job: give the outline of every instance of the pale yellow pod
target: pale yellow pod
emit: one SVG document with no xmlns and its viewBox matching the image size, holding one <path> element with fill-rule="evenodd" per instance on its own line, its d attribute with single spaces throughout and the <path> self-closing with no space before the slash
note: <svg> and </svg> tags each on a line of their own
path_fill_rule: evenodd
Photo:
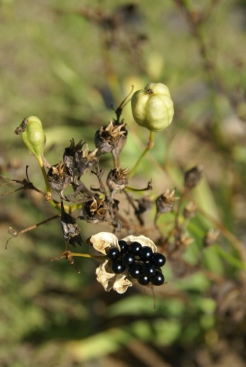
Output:
<svg viewBox="0 0 246 367">
<path fill-rule="evenodd" d="M 144 127 L 151 131 L 160 131 L 164 129 L 171 124 L 173 118 L 174 112 L 173 104 L 168 87 L 161 83 L 150 83 L 142 90 L 136 91 L 133 95 L 131 100 L 132 112 L 134 119 L 139 125 Z"/>
<path fill-rule="evenodd" d="M 44 149 L 45 137 L 42 125 L 40 119 L 35 116 L 31 116 L 27 118 L 22 122 L 23 130 L 21 134 L 22 139 L 28 150 L 37 158 L 41 158 Z"/>
</svg>

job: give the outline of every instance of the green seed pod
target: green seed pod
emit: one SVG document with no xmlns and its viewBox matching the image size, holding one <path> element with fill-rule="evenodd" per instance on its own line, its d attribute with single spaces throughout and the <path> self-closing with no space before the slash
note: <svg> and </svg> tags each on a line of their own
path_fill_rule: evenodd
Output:
<svg viewBox="0 0 246 367">
<path fill-rule="evenodd" d="M 29 117 L 24 119 L 20 126 L 14 131 L 18 135 L 22 134 L 21 135 L 23 141 L 29 151 L 39 160 L 41 159 L 43 153 L 45 141 L 45 137 L 41 121 L 35 116 L 31 116 Z"/>
<path fill-rule="evenodd" d="M 139 125 L 144 127 L 151 131 L 160 131 L 164 129 L 171 124 L 173 118 L 174 112 L 173 103 L 170 94 L 169 90 L 165 84 L 159 83 L 150 83 L 142 90 L 136 91 L 133 95 L 131 100 L 132 112 L 133 116 L 135 120 Z"/>
</svg>

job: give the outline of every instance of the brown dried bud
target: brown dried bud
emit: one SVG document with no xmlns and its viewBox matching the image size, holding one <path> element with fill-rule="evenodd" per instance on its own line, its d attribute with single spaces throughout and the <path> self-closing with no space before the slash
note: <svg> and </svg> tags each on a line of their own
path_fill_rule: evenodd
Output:
<svg viewBox="0 0 246 367">
<path fill-rule="evenodd" d="M 127 135 L 127 132 L 124 123 L 119 124 L 115 122 L 111 121 L 106 127 L 102 127 L 96 132 L 94 142 L 95 140 L 95 145 L 98 149 L 98 155 L 110 152 L 114 149 L 120 149 L 120 150 L 124 147 L 125 143 L 125 139 Z"/>
<path fill-rule="evenodd" d="M 177 200 L 179 200 L 179 197 L 175 197 L 175 190 L 170 191 L 168 188 L 165 193 L 161 195 L 156 199 L 156 203 L 157 215 L 170 212 L 173 210 L 174 205 Z"/>
<path fill-rule="evenodd" d="M 129 168 L 123 169 L 119 167 L 116 167 L 109 172 L 107 179 L 107 185 L 108 187 L 111 192 L 115 192 L 121 190 L 123 190 L 128 183 L 129 173 Z"/>
<path fill-rule="evenodd" d="M 106 219 L 108 208 L 105 198 L 93 197 L 92 199 L 86 202 L 83 206 L 82 211 L 80 217 L 81 219 L 85 219 L 88 223 L 92 223 L 94 224 L 105 221 Z"/>
<path fill-rule="evenodd" d="M 203 240 L 203 243 L 204 247 L 208 247 L 213 245 L 216 241 L 220 233 L 219 231 L 214 229 L 210 229 L 205 236 Z"/>
<path fill-rule="evenodd" d="M 64 239 L 71 245 L 76 246 L 76 244 L 81 245 L 82 245 L 82 239 L 79 233 L 80 229 L 76 222 L 76 221 L 70 214 L 66 213 L 64 209 L 63 202 L 61 202 L 61 222 Z"/>
<path fill-rule="evenodd" d="M 189 202 L 185 207 L 183 213 L 183 214 L 186 219 L 190 219 L 194 217 L 196 214 L 197 207 L 196 206 L 193 202 Z"/>
<path fill-rule="evenodd" d="M 190 190 L 192 189 L 198 184 L 202 177 L 203 166 L 202 165 L 198 165 L 185 172 L 184 178 L 185 182 L 185 188 Z"/>
</svg>

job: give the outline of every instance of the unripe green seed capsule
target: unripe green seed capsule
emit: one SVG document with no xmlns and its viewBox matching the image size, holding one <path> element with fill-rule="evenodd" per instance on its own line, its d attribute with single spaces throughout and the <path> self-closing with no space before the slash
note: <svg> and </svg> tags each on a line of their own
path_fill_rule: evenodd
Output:
<svg viewBox="0 0 246 367">
<path fill-rule="evenodd" d="M 174 112 L 173 103 L 170 94 L 169 90 L 165 84 L 159 83 L 150 83 L 142 90 L 136 91 L 133 95 L 131 101 L 132 110 L 133 116 L 135 120 L 139 125 L 144 127 L 151 131 L 160 131 L 164 129 L 171 124 L 173 118 Z"/>
<path fill-rule="evenodd" d="M 16 129 L 16 133 L 21 135 L 23 141 L 29 151 L 39 160 L 41 159 L 43 153 L 45 140 L 45 137 L 42 125 L 40 119 L 35 116 L 31 116 L 29 117 L 24 119 L 20 127 Z"/>
</svg>

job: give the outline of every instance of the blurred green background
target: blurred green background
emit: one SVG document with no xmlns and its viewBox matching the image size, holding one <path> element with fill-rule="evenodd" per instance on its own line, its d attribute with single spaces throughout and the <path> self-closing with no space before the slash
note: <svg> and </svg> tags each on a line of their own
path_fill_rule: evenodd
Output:
<svg viewBox="0 0 246 367">
<path fill-rule="evenodd" d="M 55 214 L 53 209 L 36 194 L 22 191 L 1 198 L 0 228 L 1 232 L 0 295 L 0 367 L 62 366 L 66 367 L 90 366 L 220 367 L 231 366 L 240 367 L 245 365 L 246 323 L 245 232 L 246 138 L 246 2 L 242 0 L 160 1 L 137 1 L 133 3 L 122 1 L 59 1 L 55 0 L 31 1 L 0 0 L 0 124 L 1 128 L 0 165 L 1 175 L 20 180 L 25 179 L 25 166 L 29 166 L 29 178 L 39 189 L 45 189 L 35 160 L 26 150 L 14 132 L 25 116 L 36 115 L 42 120 L 47 138 L 46 157 L 52 165 L 61 161 L 64 148 L 70 144 L 70 139 L 86 141 L 92 150 L 95 131 L 115 116 L 111 106 L 117 107 L 134 85 L 136 91 L 150 82 L 162 82 L 168 85 L 174 101 L 175 115 L 172 126 L 155 137 L 155 146 L 142 163 L 132 184 L 143 186 L 152 178 L 155 195 L 160 195 L 168 188 L 182 188 L 183 172 L 198 163 L 204 165 L 204 178 L 194 192 L 194 199 L 199 209 L 197 217 L 192 220 L 188 229 L 194 241 L 176 262 L 168 262 L 164 271 L 168 283 L 156 290 L 154 299 L 151 291 L 143 287 L 133 287 L 124 294 L 106 293 L 95 278 L 95 262 L 85 259 L 75 261 L 82 272 L 78 273 L 64 260 L 49 262 L 65 249 L 58 219 L 12 240 L 5 251 L 9 227 L 20 230 Z M 129 104 L 122 113 L 129 131 L 127 145 L 122 154 L 122 167 L 132 165 L 148 142 L 148 131 L 137 126 L 133 121 Z M 217 244 L 201 252 L 203 237 L 211 227 L 221 231 Z M 110 230 L 106 225 L 94 226 L 81 222 L 83 240 L 96 232 Z M 1 187 L 3 192 L 14 190 L 16 186 Z M 106 169 L 110 163 L 110 157 L 103 162 Z M 202 265 L 197 262 L 203 252 Z"/>
</svg>

